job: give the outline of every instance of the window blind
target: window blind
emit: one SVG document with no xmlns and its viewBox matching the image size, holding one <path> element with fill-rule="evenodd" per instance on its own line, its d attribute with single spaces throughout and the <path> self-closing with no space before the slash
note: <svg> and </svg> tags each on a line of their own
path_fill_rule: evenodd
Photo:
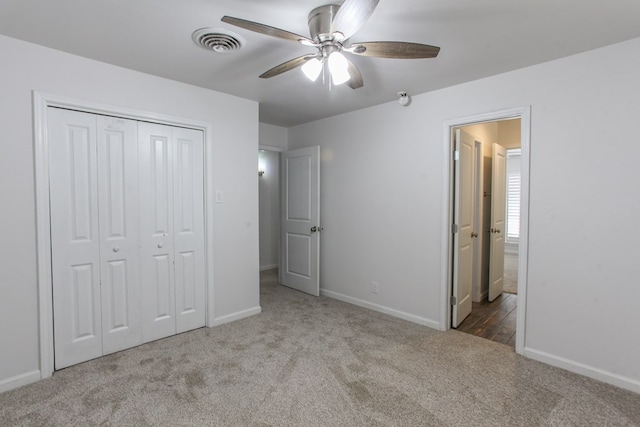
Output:
<svg viewBox="0 0 640 427">
<path fill-rule="evenodd" d="M 518 243 L 520 227 L 520 188 L 521 184 L 520 161 L 520 149 L 514 149 L 512 150 L 507 150 L 507 234 L 506 238 L 508 243 Z"/>
</svg>

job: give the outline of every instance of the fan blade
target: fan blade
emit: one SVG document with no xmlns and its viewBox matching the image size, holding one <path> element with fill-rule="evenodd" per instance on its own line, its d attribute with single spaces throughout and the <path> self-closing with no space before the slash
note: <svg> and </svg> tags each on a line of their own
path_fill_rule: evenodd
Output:
<svg viewBox="0 0 640 427">
<path fill-rule="evenodd" d="M 341 5 L 332 22 L 331 27 L 332 32 L 339 32 L 343 34 L 345 40 L 349 38 L 359 30 L 366 22 L 370 17 L 378 4 L 379 0 L 345 0 L 343 4 Z"/>
<path fill-rule="evenodd" d="M 345 83 L 348 86 L 353 89 L 357 89 L 363 86 L 363 79 L 361 74 L 358 68 L 347 58 L 348 66 L 348 71 L 350 76 L 350 80 Z"/>
<path fill-rule="evenodd" d="M 309 54 L 290 60 L 276 66 L 260 75 L 259 78 L 270 78 L 304 65 L 308 60 L 313 58 L 317 58 L 319 56 L 316 54 Z"/>
<path fill-rule="evenodd" d="M 292 41 L 303 42 L 314 45 L 313 41 L 306 37 L 293 33 L 277 28 L 247 20 L 227 16 L 223 16 L 221 21 L 244 29 L 274 37 Z"/>
<path fill-rule="evenodd" d="M 394 42 L 385 41 L 381 42 L 372 42 L 354 43 L 351 47 L 343 49 L 348 52 L 363 56 L 367 56 L 383 58 L 402 59 L 409 59 L 432 58 L 436 57 L 440 51 L 439 47 L 416 43 L 404 42 Z"/>
</svg>

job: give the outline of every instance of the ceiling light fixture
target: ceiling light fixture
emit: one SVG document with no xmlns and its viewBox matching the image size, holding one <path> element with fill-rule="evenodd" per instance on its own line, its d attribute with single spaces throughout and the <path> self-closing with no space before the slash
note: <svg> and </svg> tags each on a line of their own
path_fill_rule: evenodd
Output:
<svg viewBox="0 0 640 427">
<path fill-rule="evenodd" d="M 305 63 L 301 68 L 306 77 L 310 80 L 315 82 L 319 76 L 321 72 L 323 67 L 323 63 L 320 59 L 316 58 L 312 58 Z"/>
<path fill-rule="evenodd" d="M 345 56 L 340 52 L 334 49 L 331 53 L 323 52 L 323 57 L 314 57 L 307 60 L 301 68 L 306 77 L 312 81 L 316 81 L 323 69 L 326 67 L 331 78 L 332 83 L 336 86 L 348 82 L 351 78 L 349 71 L 349 63 Z"/>
<path fill-rule="evenodd" d="M 351 79 L 348 69 L 349 65 L 346 59 L 342 53 L 335 51 L 330 54 L 328 60 L 328 66 L 332 79 L 333 85 L 340 85 L 346 82 Z"/>
<path fill-rule="evenodd" d="M 380 0 L 343 0 L 340 5 L 334 4 L 323 5 L 315 8 L 308 14 L 308 23 L 310 38 L 278 28 L 245 19 L 228 16 L 223 16 L 221 21 L 250 31 L 277 38 L 297 42 L 305 46 L 316 48 L 316 52 L 303 55 L 280 64 L 263 73 L 258 77 L 266 79 L 273 77 L 302 66 L 305 76 L 315 82 L 322 72 L 324 83 L 336 85 L 345 84 L 353 90 L 363 87 L 363 78 L 357 66 L 346 57 L 343 53 L 368 57 L 403 59 L 434 58 L 438 55 L 440 48 L 419 43 L 387 41 L 363 42 L 352 43 L 350 39 L 369 20 Z"/>
</svg>

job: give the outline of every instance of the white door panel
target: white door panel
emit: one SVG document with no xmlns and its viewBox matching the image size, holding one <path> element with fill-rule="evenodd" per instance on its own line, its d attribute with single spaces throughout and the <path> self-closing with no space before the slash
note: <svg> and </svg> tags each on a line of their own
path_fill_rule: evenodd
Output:
<svg viewBox="0 0 640 427">
<path fill-rule="evenodd" d="M 174 175 L 174 222 L 175 244 L 175 285 L 176 329 L 178 333 L 205 326 L 205 310 L 204 203 L 204 140 L 202 131 L 179 128 L 173 128 L 173 139 L 175 146 Z"/>
<path fill-rule="evenodd" d="M 139 239 L 138 226 L 137 137 L 137 125 L 135 121 L 109 117 L 97 116 L 97 144 L 99 181 L 99 204 L 101 247 L 101 293 L 102 311 L 103 353 L 107 354 L 137 345 L 142 344 L 142 330 L 140 320 L 140 284 L 138 246 Z"/>
<path fill-rule="evenodd" d="M 506 149 L 498 144 L 493 144 L 492 153 L 492 183 L 490 245 L 490 272 L 489 293 L 488 298 L 491 302 L 503 292 L 504 260 L 504 254 L 506 231 L 506 223 L 505 219 L 506 209 Z"/>
<path fill-rule="evenodd" d="M 454 235 L 453 295 L 457 298 L 452 311 L 452 326 L 456 327 L 471 313 L 472 302 L 473 245 L 472 236 L 474 221 L 474 167 L 473 162 L 475 141 L 471 135 L 461 130 L 456 130 L 456 150 L 458 154 L 458 159 L 455 163 L 455 191 L 454 222 L 457 226 L 457 231 Z"/>
<path fill-rule="evenodd" d="M 281 238 L 282 246 L 280 280 L 283 285 L 314 295 L 319 296 L 319 245 L 320 233 L 312 230 L 320 230 L 319 193 L 319 156 L 320 150 L 318 146 L 288 151 L 284 153 L 282 163 L 282 223 Z"/>
<path fill-rule="evenodd" d="M 50 157 L 51 227 L 52 261 L 52 281 L 53 285 L 55 366 L 59 369 L 102 355 L 101 307 L 100 302 L 100 243 L 99 238 L 96 136 L 96 119 L 94 115 L 52 108 L 49 112 L 48 136 L 52 142 L 49 148 Z"/>
<path fill-rule="evenodd" d="M 173 259 L 174 250 L 173 243 L 173 174 L 172 161 L 173 157 L 172 128 L 167 126 L 148 123 L 139 123 L 138 130 L 139 136 L 138 169 L 140 196 L 140 255 L 143 319 L 142 323 L 143 341 L 147 342 L 175 334 L 175 298 Z"/>
<path fill-rule="evenodd" d="M 205 325 L 206 297 L 204 207 L 204 134 L 199 131 L 52 108 L 48 114 L 49 123 L 52 268 L 54 314 L 55 368 L 59 369 L 100 356 Z"/>
</svg>

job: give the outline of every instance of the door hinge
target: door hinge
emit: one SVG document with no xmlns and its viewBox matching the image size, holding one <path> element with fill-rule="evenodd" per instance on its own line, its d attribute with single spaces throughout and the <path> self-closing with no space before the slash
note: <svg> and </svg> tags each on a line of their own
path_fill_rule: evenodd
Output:
<svg viewBox="0 0 640 427">
<path fill-rule="evenodd" d="M 451 295 L 450 300 L 450 304 L 451 306 L 455 306 L 457 302 L 457 300 L 455 296 Z"/>
<path fill-rule="evenodd" d="M 454 161 L 458 161 L 460 157 L 460 152 L 458 150 L 454 150 L 456 151 L 453 151 L 453 159 Z"/>
<path fill-rule="evenodd" d="M 458 233 L 458 225 L 456 224 L 452 224 L 452 234 L 454 234 Z"/>
</svg>

